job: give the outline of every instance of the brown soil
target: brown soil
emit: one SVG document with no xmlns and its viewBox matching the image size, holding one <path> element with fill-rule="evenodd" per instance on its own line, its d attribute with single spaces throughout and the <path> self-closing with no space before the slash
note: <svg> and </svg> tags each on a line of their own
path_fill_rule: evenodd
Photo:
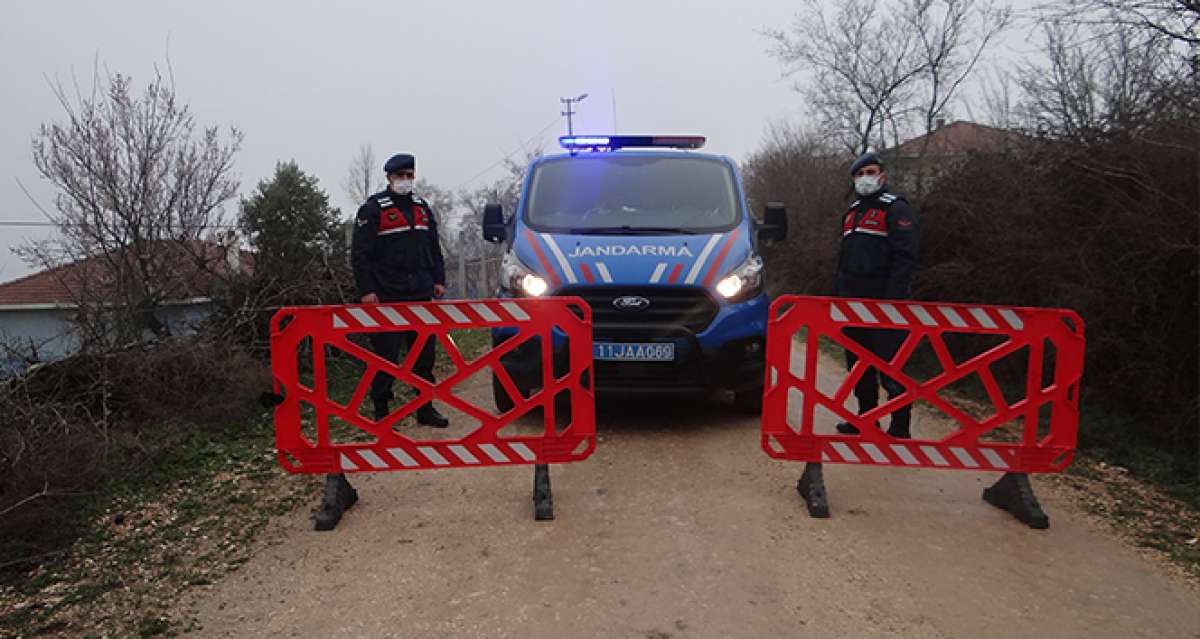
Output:
<svg viewBox="0 0 1200 639">
<path fill-rule="evenodd" d="M 1187 576 L 1115 539 L 1110 526 L 1081 507 L 1078 490 L 1059 479 L 1034 481 L 1052 523 L 1050 530 L 1032 531 L 979 498 L 997 474 L 844 466 L 826 466 L 833 519 L 809 519 L 794 489 L 802 465 L 770 460 L 759 448 L 757 419 L 733 412 L 728 402 L 620 401 L 598 416 L 599 446 L 590 460 L 553 468 L 556 521 L 532 521 L 529 467 L 357 475 L 351 478 L 362 499 L 330 534 L 313 532 L 310 507 L 277 518 L 274 540 L 222 582 L 197 588 L 182 609 L 199 636 L 648 637 L 894 636 L 899 637 L 1200 637 L 1200 597 Z M 945 427 L 926 414 L 915 425 L 919 436 Z M 485 403 L 489 389 L 481 385 L 475 398 Z"/>
</svg>

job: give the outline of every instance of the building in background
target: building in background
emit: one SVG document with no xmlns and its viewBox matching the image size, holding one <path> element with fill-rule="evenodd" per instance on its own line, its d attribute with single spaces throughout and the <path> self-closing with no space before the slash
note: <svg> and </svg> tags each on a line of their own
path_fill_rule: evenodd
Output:
<svg viewBox="0 0 1200 639">
<path fill-rule="evenodd" d="M 904 142 L 897 146 L 881 151 L 880 155 L 888 166 L 889 181 L 897 190 L 910 194 L 916 194 L 920 191 L 927 192 L 942 174 L 975 155 L 1009 153 L 1028 140 L 1027 136 L 1012 130 L 998 128 L 967 121 L 957 121 L 947 124 L 943 121 L 939 121 L 935 130 Z M 919 174 L 922 181 L 919 189 L 917 182 Z"/>
<path fill-rule="evenodd" d="M 102 286 L 104 275 L 103 260 L 90 258 L 51 269 L 37 272 L 0 285 L 0 375 L 13 375 L 35 364 L 56 361 L 78 352 L 83 342 L 72 320 L 79 309 L 79 291 L 86 287 Z M 245 251 L 198 243 L 203 269 L 199 263 L 191 274 L 181 279 L 179 294 L 160 305 L 155 314 L 170 335 L 190 335 L 213 310 L 214 301 L 211 295 L 216 277 L 248 272 L 253 256 Z M 155 337 L 151 334 L 146 334 L 147 341 Z"/>
</svg>

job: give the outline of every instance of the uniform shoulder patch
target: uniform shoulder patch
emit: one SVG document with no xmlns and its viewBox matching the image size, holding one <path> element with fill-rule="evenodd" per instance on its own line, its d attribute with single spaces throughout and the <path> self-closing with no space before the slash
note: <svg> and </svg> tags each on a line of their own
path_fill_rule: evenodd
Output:
<svg viewBox="0 0 1200 639">
<path fill-rule="evenodd" d="M 880 201 L 886 203 L 892 203 L 897 200 L 896 196 L 888 193 L 886 193 L 879 196 Z"/>
</svg>

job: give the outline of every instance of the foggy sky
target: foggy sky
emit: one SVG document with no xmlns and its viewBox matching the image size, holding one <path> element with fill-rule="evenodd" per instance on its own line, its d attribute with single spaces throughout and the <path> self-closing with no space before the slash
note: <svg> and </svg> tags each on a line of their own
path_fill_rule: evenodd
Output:
<svg viewBox="0 0 1200 639">
<path fill-rule="evenodd" d="M 95 62 L 134 78 L 138 88 L 169 60 L 178 95 L 188 103 L 199 124 L 237 125 L 246 135 L 236 166 L 244 194 L 273 172 L 275 162 L 292 159 L 316 178 L 346 216 L 356 208 L 340 188 L 352 154 L 365 142 L 373 146 L 380 165 L 391 152 L 412 152 L 418 157 L 418 175 L 444 187 L 480 186 L 500 176 L 498 168 L 467 182 L 556 119 L 560 97 L 589 93 L 576 118 L 576 132 L 607 132 L 613 129 L 615 89 L 617 129 L 626 133 L 704 134 L 710 139 L 706 150 L 742 159 L 759 146 L 768 123 L 801 115 L 803 105 L 757 30 L 791 24 L 798 3 L 781 0 L 747 3 L 711 0 L 577 2 L 300 1 L 145 1 L 5 3 L 0 19 L 0 220 L 45 220 L 17 186 L 18 178 L 50 209 L 52 192 L 31 164 L 30 143 L 39 123 L 63 118 L 48 83 L 56 79 L 89 87 Z M 30 271 L 7 248 L 51 230 L 0 227 L 0 281 L 8 281 Z M 557 124 L 534 141 L 550 152 L 566 124 Z"/>
</svg>

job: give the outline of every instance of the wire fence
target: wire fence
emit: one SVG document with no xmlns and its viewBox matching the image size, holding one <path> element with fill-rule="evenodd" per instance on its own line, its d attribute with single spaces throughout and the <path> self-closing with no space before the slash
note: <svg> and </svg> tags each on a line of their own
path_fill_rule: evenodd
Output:
<svg viewBox="0 0 1200 639">
<path fill-rule="evenodd" d="M 494 297 L 500 284 L 501 257 L 485 256 L 474 258 L 451 258 L 446 261 L 447 298 L 456 299 L 477 299 Z"/>
</svg>

